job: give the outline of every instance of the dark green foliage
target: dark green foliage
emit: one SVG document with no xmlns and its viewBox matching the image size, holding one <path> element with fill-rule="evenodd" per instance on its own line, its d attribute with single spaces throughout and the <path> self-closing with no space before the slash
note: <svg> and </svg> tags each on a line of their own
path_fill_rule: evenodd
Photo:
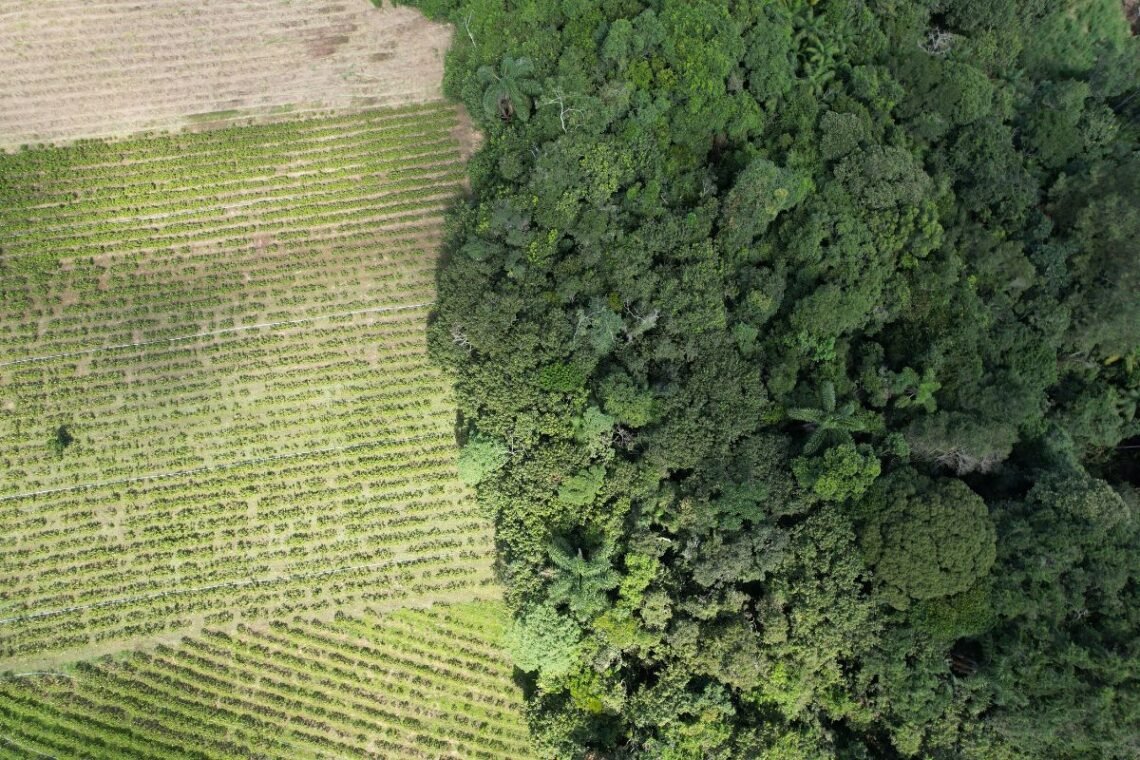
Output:
<svg viewBox="0 0 1140 760">
<path fill-rule="evenodd" d="M 906 467 L 879 481 L 858 507 L 863 526 L 859 534 L 865 557 L 890 604 L 900 609 L 906 609 L 912 601 L 933 599 L 963 593 L 989 572 L 995 558 L 995 531 L 984 501 L 963 482 L 955 479 L 929 479 Z"/>
<path fill-rule="evenodd" d="M 1042 474 L 1023 502 L 1006 505 L 999 520 L 1001 573 L 996 576 L 994 595 L 998 624 L 986 637 L 987 669 L 995 675 L 996 704 L 989 729 L 998 753 L 1021 753 L 1033 757 L 1088 757 L 1125 758 L 1135 754 L 1137 730 L 1140 725 L 1140 654 L 1135 637 L 1140 625 L 1140 568 L 1136 559 L 1140 546 L 1140 505 L 1131 489 L 1126 500 L 1106 483 L 1079 472 Z"/>
<path fill-rule="evenodd" d="M 856 403 L 849 401 L 837 407 L 835 385 L 830 381 L 825 381 L 820 387 L 818 408 L 802 407 L 788 409 L 787 414 L 789 418 L 806 423 L 812 430 L 804 445 L 803 450 L 805 454 L 815 454 L 824 443 L 833 440 L 849 442 L 852 433 L 864 431 L 871 427 L 872 422 L 856 408 Z"/>
<path fill-rule="evenodd" d="M 533 63 L 527 58 L 513 58 L 504 56 L 497 70 L 490 66 L 482 66 L 478 71 L 479 80 L 486 86 L 482 100 L 484 113 L 489 117 L 497 117 L 503 120 L 509 120 L 516 117 L 525 122 L 529 120 L 532 109 L 532 96 L 537 95 L 540 89 L 536 81 L 530 78 L 534 71 Z"/>
<path fill-rule="evenodd" d="M 62 457 L 64 453 L 75 441 L 74 435 L 70 430 L 67 425 L 60 425 L 55 431 L 50 440 L 49 445 L 52 450 L 58 457 Z"/>
<path fill-rule="evenodd" d="M 459 464 L 496 523 L 504 581 L 518 620 L 510 648 L 533 682 L 532 725 L 547 757 L 1116 759 L 1134 756 L 1140 728 L 1137 680 L 1137 516 L 1127 479 L 1140 477 L 1132 448 L 1140 438 L 1140 183 L 1140 54 L 1115 0 L 574 0 L 570 2 L 424 2 L 458 26 L 444 82 L 486 131 L 486 147 L 472 159 L 472 198 L 456 211 L 430 339 L 434 354 L 455 373 L 465 446 Z"/>
<path fill-rule="evenodd" d="M 732 188 L 727 194 L 722 208 L 718 240 L 728 255 L 735 256 L 742 249 L 750 247 L 754 239 L 765 232 L 770 223 L 776 219 L 778 215 L 801 202 L 811 187 L 806 176 L 779 167 L 763 158 L 753 161 L 741 172 Z"/>
<path fill-rule="evenodd" d="M 607 546 L 585 553 L 581 547 L 573 547 L 564 541 L 557 541 L 548 548 L 550 558 L 555 568 L 555 578 L 548 591 L 548 599 L 555 605 L 565 604 L 574 616 L 583 620 L 591 619 L 610 605 L 606 593 L 618 585 L 620 579 L 611 566 L 613 548 Z"/>
</svg>

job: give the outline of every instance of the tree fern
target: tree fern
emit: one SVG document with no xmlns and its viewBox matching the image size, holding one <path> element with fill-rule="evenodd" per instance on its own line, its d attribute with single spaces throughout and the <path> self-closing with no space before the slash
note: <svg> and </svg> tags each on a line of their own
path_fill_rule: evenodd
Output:
<svg viewBox="0 0 1140 760">
<path fill-rule="evenodd" d="M 588 556 L 580 547 L 575 549 L 562 540 L 557 540 L 547 549 L 551 560 L 558 572 L 549 590 L 549 598 L 554 605 L 566 604 L 575 616 L 583 620 L 588 619 L 604 609 L 609 604 L 605 592 L 617 586 L 619 579 L 611 564 L 612 546 L 605 545 Z"/>
</svg>

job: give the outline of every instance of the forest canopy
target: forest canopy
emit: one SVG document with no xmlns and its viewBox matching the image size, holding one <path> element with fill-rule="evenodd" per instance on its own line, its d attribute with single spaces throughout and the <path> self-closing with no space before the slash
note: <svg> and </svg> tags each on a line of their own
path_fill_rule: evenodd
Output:
<svg viewBox="0 0 1140 760">
<path fill-rule="evenodd" d="M 446 93 L 465 104 L 487 139 L 470 164 L 471 196 L 455 212 L 431 335 L 434 356 L 452 371 L 458 388 L 461 470 L 496 523 L 501 573 L 516 620 L 507 641 L 528 691 L 530 719 L 545 754 L 560 758 L 1134 758 L 1140 751 L 1140 268 L 1140 48 L 1115 0 L 423 0 L 416 4 L 457 29 L 444 76 Z"/>
</svg>

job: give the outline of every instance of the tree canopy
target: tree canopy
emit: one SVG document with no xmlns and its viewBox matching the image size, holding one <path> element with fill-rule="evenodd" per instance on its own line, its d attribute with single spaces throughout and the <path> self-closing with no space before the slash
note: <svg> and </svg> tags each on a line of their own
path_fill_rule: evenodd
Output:
<svg viewBox="0 0 1140 760">
<path fill-rule="evenodd" d="M 530 686 L 530 719 L 544 755 L 559 758 L 1135 758 L 1140 728 L 1137 484 L 1140 479 L 1140 152 L 1140 48 L 1115 0 L 425 0 L 418 5 L 458 28 L 444 75 L 446 93 L 465 104 L 487 139 L 470 163 L 471 195 L 455 210 L 430 339 L 434 355 L 456 378 L 463 474 L 496 524 L 502 577 L 517 621 L 509 644 Z"/>
</svg>

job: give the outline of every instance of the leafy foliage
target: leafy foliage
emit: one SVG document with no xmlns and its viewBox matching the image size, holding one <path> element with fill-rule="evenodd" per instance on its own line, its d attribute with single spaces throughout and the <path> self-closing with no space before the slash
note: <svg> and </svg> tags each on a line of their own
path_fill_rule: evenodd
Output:
<svg viewBox="0 0 1140 760">
<path fill-rule="evenodd" d="M 456 375 L 466 428 L 512 442 L 512 459 L 478 486 L 495 516 L 510 601 L 520 616 L 549 603 L 574 614 L 582 657 L 562 679 L 535 679 L 532 719 L 547 755 L 561 757 L 1124 757 L 1140 716 L 1128 692 L 1136 636 L 1120 603 L 1097 598 L 1097 624 L 1112 635 L 1048 641 L 1037 620 L 1067 621 L 1072 601 L 1013 584 L 1018 562 L 1010 548 L 1071 541 L 1050 522 L 1009 522 L 1045 475 L 1065 472 L 1108 501 L 1140 473 L 1129 437 L 1140 435 L 1140 338 L 1137 334 L 1138 140 L 1137 42 L 1108 2 L 849 0 L 578 0 L 568 3 L 457 1 L 449 18 L 475 31 L 449 53 L 446 90 L 480 115 L 489 140 L 472 162 L 472 198 L 455 216 L 456 251 L 441 271 L 435 351 Z M 529 119 L 504 120 L 484 109 L 488 71 L 524 56 L 543 95 Z M 1137 555 L 1126 531 L 1096 561 L 1118 597 L 1129 595 Z M 1045 675 L 1077 672 L 1067 653 L 1091 663 L 1117 658 L 1121 673 L 1066 676 L 1055 691 Z M 590 536 L 581 553 L 564 551 L 553 568 L 547 546 L 565 536 Z M 1070 723 L 1060 715 L 1061 693 L 1070 688 L 1091 706 Z M 1013 600 L 1031 598 L 1051 613 L 1014 611 Z M 1039 742 L 1023 739 L 1027 727 L 1043 721 Z M 608 547 L 602 563 L 589 546 Z"/>
<path fill-rule="evenodd" d="M 984 501 L 961 481 L 950 479 L 931 480 L 906 469 L 900 469 L 877 485 L 859 507 L 866 523 L 861 539 L 867 562 L 883 585 L 891 605 L 905 609 L 912 600 L 925 600 L 964 592 L 989 572 L 995 558 L 995 532 Z"/>
<path fill-rule="evenodd" d="M 528 121 L 533 107 L 531 97 L 539 93 L 539 86 L 531 76 L 534 71 L 533 63 L 527 58 L 513 58 L 504 55 L 497 70 L 489 66 L 480 67 L 477 74 L 480 80 L 486 87 L 482 100 L 484 113 L 488 116 L 508 120 L 517 116 L 521 121 Z"/>
</svg>

